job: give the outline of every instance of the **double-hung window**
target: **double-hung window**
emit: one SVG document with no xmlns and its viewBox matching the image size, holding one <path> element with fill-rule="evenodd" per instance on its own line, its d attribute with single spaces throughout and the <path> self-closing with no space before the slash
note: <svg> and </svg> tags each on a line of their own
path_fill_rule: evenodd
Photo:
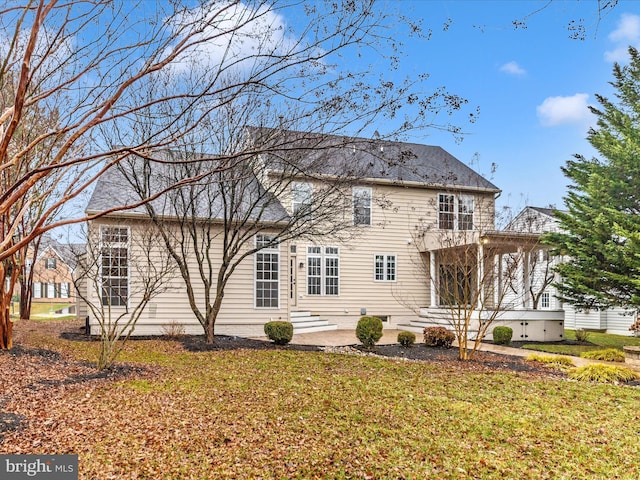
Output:
<svg viewBox="0 0 640 480">
<path fill-rule="evenodd" d="M 445 230 L 472 230 L 474 225 L 474 197 L 470 195 L 438 194 L 438 228 Z"/>
<path fill-rule="evenodd" d="M 294 216 L 310 217 L 312 209 L 313 187 L 311 183 L 301 182 L 292 182 L 292 211 Z"/>
<path fill-rule="evenodd" d="M 255 304 L 256 308 L 279 308 L 279 279 L 280 258 L 279 245 L 273 242 L 273 236 L 262 234 L 256 235 L 256 247 L 261 249 L 255 253 Z"/>
<path fill-rule="evenodd" d="M 129 290 L 129 227 L 102 226 L 100 229 L 100 250 L 101 254 L 100 273 L 102 287 L 101 296 L 103 305 L 118 306 L 125 306 L 128 304 Z"/>
<path fill-rule="evenodd" d="M 374 260 L 375 281 L 389 281 L 391 282 L 396 281 L 396 266 L 397 264 L 395 255 L 390 255 L 376 254 Z"/>
<path fill-rule="evenodd" d="M 339 266 L 339 251 L 338 247 L 331 247 L 309 246 L 307 249 L 307 294 L 311 296 L 327 295 L 328 296 L 335 296 L 339 295 L 340 276 Z"/>
<path fill-rule="evenodd" d="M 55 256 L 50 258 L 46 258 L 45 261 L 45 268 L 48 269 L 55 269 L 57 264 Z"/>
<path fill-rule="evenodd" d="M 353 224 L 357 226 L 370 226 L 372 222 L 372 189 L 368 187 L 354 187 L 352 191 L 353 215 Z"/>
</svg>

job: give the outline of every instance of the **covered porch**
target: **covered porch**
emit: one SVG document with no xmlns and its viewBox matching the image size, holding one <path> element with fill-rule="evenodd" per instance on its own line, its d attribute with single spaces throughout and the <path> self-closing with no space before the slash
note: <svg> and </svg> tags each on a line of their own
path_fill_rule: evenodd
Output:
<svg viewBox="0 0 640 480">
<path fill-rule="evenodd" d="M 539 294 L 535 290 L 536 261 L 544 256 L 540 252 L 545 250 L 538 234 L 507 231 L 492 231 L 479 234 L 469 241 L 450 242 L 438 242 L 449 246 L 424 249 L 421 253 L 427 269 L 430 305 L 420 309 L 419 318 L 401 328 L 421 332 L 426 326 L 442 326 L 450 328 L 462 318 L 469 318 L 469 336 L 474 339 L 483 323 L 492 322 L 485 338 L 492 340 L 491 332 L 495 326 L 504 325 L 513 329 L 513 341 L 561 341 L 564 337 L 564 310 L 534 308 L 533 296 Z"/>
</svg>

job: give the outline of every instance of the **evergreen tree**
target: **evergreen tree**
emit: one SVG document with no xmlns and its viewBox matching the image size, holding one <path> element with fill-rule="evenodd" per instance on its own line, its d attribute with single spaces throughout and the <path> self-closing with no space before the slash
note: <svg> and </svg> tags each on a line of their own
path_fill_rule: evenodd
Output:
<svg viewBox="0 0 640 480">
<path fill-rule="evenodd" d="M 616 88 L 615 102 L 596 94 L 600 108 L 590 108 L 597 117 L 597 128 L 589 130 L 588 139 L 601 156 L 590 160 L 578 154 L 563 167 L 563 172 L 571 182 L 565 201 L 567 212 L 557 212 L 562 232 L 546 234 L 545 241 L 554 247 L 555 253 L 568 256 L 567 260 L 556 268 L 563 281 L 557 286 L 563 299 L 583 309 L 619 306 L 640 309 L 640 56 L 636 48 L 628 48 L 631 60 L 627 66 L 614 65 L 613 73 L 615 80 L 610 84 Z"/>
</svg>

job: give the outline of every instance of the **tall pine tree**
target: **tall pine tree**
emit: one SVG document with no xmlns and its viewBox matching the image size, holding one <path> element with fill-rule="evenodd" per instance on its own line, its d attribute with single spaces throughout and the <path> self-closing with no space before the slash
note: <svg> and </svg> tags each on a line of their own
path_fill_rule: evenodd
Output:
<svg viewBox="0 0 640 480">
<path fill-rule="evenodd" d="M 616 88 L 615 102 L 596 94 L 600 108 L 590 108 L 597 117 L 597 128 L 589 130 L 588 140 L 602 157 L 589 160 L 578 154 L 562 170 L 571 182 L 565 201 L 567 212 L 557 212 L 562 232 L 546 235 L 546 242 L 553 246 L 556 253 L 568 256 L 567 261 L 556 268 L 563 281 L 557 286 L 562 297 L 580 309 L 603 308 L 619 306 L 640 310 L 640 56 L 636 48 L 628 48 L 631 60 L 627 66 L 614 65 L 613 73 L 615 80 L 610 84 Z"/>
</svg>

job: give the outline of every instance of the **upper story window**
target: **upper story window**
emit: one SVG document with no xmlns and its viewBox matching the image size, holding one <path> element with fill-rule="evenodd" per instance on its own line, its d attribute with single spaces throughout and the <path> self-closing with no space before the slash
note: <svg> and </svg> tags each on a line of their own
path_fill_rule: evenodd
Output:
<svg viewBox="0 0 640 480">
<path fill-rule="evenodd" d="M 474 225 L 474 197 L 470 195 L 438 194 L 438 228 L 446 230 L 472 230 Z"/>
<path fill-rule="evenodd" d="M 311 183 L 299 182 L 292 182 L 292 211 L 294 215 L 301 215 L 305 216 L 311 214 L 313 191 L 313 187 Z"/>
<path fill-rule="evenodd" d="M 129 266 L 128 262 L 129 244 L 129 231 L 128 227 L 122 227 L 102 226 L 100 229 L 100 248 L 101 256 L 100 271 L 102 287 L 101 297 L 103 305 L 116 306 L 126 306 L 128 302 L 129 292 Z"/>
<path fill-rule="evenodd" d="M 51 258 L 46 258 L 45 261 L 45 268 L 48 269 L 55 269 L 57 264 L 55 256 Z"/>
<path fill-rule="evenodd" d="M 371 226 L 372 189 L 368 187 L 354 187 L 352 191 L 353 203 L 353 224 L 357 226 Z"/>
</svg>

